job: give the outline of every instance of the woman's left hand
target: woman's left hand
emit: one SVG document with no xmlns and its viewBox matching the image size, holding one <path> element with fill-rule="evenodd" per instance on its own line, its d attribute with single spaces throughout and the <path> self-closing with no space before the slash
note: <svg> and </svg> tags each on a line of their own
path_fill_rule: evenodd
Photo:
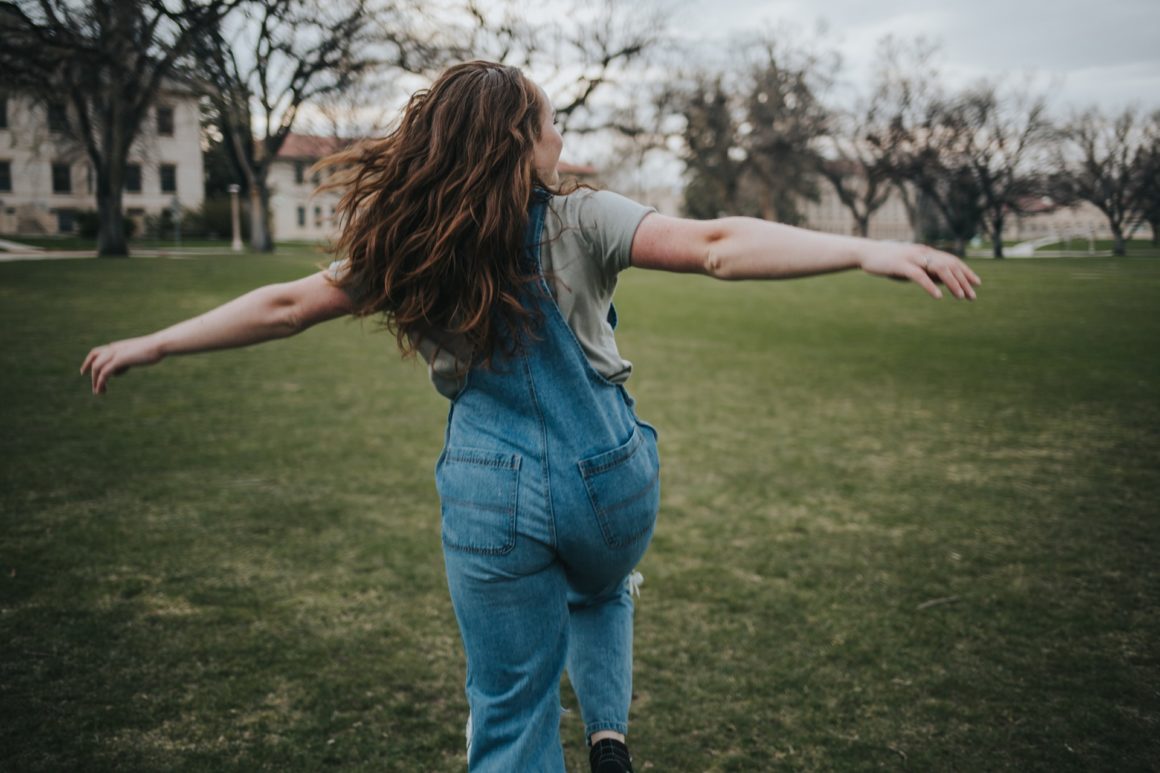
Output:
<svg viewBox="0 0 1160 773">
<path fill-rule="evenodd" d="M 974 287 L 981 284 L 981 279 L 959 258 L 951 254 L 920 244 L 882 242 L 875 244 L 875 249 L 862 257 L 861 268 L 869 274 L 896 279 L 913 281 L 938 300 L 942 295 L 935 282 L 944 284 L 954 296 L 960 299 L 974 300 L 976 296 Z"/>
</svg>

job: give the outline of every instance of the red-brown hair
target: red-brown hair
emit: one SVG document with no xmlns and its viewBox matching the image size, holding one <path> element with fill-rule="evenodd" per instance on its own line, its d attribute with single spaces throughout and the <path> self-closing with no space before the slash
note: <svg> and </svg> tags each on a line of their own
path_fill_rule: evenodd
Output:
<svg viewBox="0 0 1160 773">
<path fill-rule="evenodd" d="M 398 126 L 387 137 L 362 143 L 323 159 L 314 166 L 339 169 L 321 189 L 346 189 L 336 208 L 340 231 L 334 249 L 348 261 L 348 269 L 333 281 L 355 299 L 355 316 L 382 313 L 404 356 L 415 354 L 419 337 L 435 329 L 464 337 L 478 362 L 489 363 L 498 350 L 511 351 L 531 329 L 536 315 L 520 300 L 524 288 L 535 285 L 537 274 L 524 263 L 525 233 L 534 186 L 533 145 L 540 135 L 543 105 L 539 90 L 517 68 L 484 61 L 473 61 L 448 68 L 429 88 L 415 92 L 406 106 Z"/>
</svg>

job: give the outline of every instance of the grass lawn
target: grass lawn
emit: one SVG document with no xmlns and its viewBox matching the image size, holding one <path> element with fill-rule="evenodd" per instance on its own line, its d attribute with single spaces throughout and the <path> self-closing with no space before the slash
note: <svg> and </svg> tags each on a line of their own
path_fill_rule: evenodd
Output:
<svg viewBox="0 0 1160 773">
<path fill-rule="evenodd" d="M 1104 240 L 1098 239 L 1090 242 L 1087 238 L 1073 238 L 1038 248 L 1043 251 L 1061 250 L 1066 251 L 1077 251 L 1082 252 L 1093 248 L 1096 252 L 1113 250 L 1115 245 L 1114 240 Z M 1160 247 L 1153 245 L 1150 239 L 1132 239 L 1125 242 L 1126 257 L 1160 257 Z"/>
<path fill-rule="evenodd" d="M 660 426 L 664 503 L 637 610 L 637 661 L 632 736 L 638 770 L 675 771 L 1026 771 L 1153 770 L 1160 757 L 1160 260 L 1126 259 L 975 261 L 985 283 L 976 304 L 929 300 L 917 288 L 852 274 L 781 283 L 741 284 L 629 271 L 618 294 L 621 351 L 636 364 L 632 386 L 642 417 Z M 0 263 L 0 770 L 157 771 L 463 770 L 462 654 L 442 572 L 433 470 L 447 405 L 428 385 L 424 368 L 397 360 L 390 337 L 357 322 L 335 322 L 263 348 L 173 360 L 115 381 L 105 398 L 93 399 L 76 370 L 90 345 L 166 325 L 263 283 L 299 276 L 318 260 L 305 249 L 270 257 Z M 570 770 L 584 771 L 581 722 L 575 710 L 562 718 Z"/>
</svg>

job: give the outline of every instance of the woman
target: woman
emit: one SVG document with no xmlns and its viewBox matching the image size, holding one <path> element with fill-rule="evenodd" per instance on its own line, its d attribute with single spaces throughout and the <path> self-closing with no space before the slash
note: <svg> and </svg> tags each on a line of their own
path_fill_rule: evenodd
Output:
<svg viewBox="0 0 1160 773">
<path fill-rule="evenodd" d="M 469 768 L 480 771 L 562 771 L 558 686 L 565 667 L 581 704 L 594 772 L 631 771 L 625 738 L 631 689 L 632 625 L 631 575 L 652 536 L 659 500 L 656 430 L 639 420 L 624 385 L 632 367 L 615 349 L 612 299 L 617 273 L 627 267 L 705 274 L 722 279 L 799 277 L 859 267 L 871 274 L 914 281 L 937 299 L 940 281 L 959 299 L 974 299 L 978 276 L 953 256 L 924 247 L 827 235 L 742 217 L 701 222 L 668 217 L 609 192 L 557 191 L 561 140 L 547 96 L 516 69 L 478 60 L 453 67 L 409 101 L 398 128 L 387 137 L 320 161 L 343 169 L 329 185 L 346 190 L 340 204 L 342 262 L 299 281 L 263 287 L 196 318 L 150 335 L 97 347 L 83 360 L 95 393 L 104 393 L 111 377 L 171 355 L 242 346 L 295 334 L 319 322 L 346 315 L 383 314 L 404 354 L 418 353 L 428 362 L 434 386 L 451 401 L 444 449 L 435 468 L 448 582 L 467 657 Z"/>
</svg>

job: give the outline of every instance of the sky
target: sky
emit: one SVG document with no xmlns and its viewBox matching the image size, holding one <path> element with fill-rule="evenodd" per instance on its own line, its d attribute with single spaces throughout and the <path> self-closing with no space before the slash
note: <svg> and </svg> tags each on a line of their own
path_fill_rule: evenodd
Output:
<svg viewBox="0 0 1160 773">
<path fill-rule="evenodd" d="M 888 32 L 906 40 L 921 35 L 941 44 L 940 69 L 948 86 L 961 86 L 986 76 L 1006 80 L 1031 75 L 1048 95 L 1054 112 L 1096 105 L 1114 111 L 1135 102 L 1148 109 L 1160 108 L 1160 0 L 819 0 L 676 0 L 671 17 L 673 33 L 680 38 L 697 41 L 710 47 L 734 34 L 787 25 L 841 52 L 845 65 L 842 72 L 854 88 L 869 70 L 877 43 Z M 828 30 L 819 37 L 815 31 L 820 19 Z"/>
<path fill-rule="evenodd" d="M 643 0 L 644 7 L 660 9 L 678 46 L 677 67 L 698 56 L 727 62 L 739 37 L 769 30 L 791 34 L 791 42 L 803 41 L 815 51 L 839 51 L 843 61 L 839 84 L 830 95 L 836 104 L 848 103 L 868 86 L 879 41 L 888 34 L 907 41 L 922 36 L 940 47 L 935 62 L 943 85 L 957 89 L 985 77 L 1013 86 L 1029 81 L 1033 93 L 1046 93 L 1049 111 L 1062 120 L 1072 111 L 1096 106 L 1113 113 L 1133 103 L 1149 111 L 1160 108 L 1160 0 Z M 478 0 L 484 7 L 501 8 L 511 2 L 536 23 L 554 21 L 566 26 L 574 14 L 565 12 L 572 5 L 597 13 L 601 0 Z M 600 164 L 607 152 L 603 139 L 568 133 L 565 155 L 569 161 Z M 647 173 L 670 181 L 679 178 L 680 165 L 673 159 L 654 158 Z M 633 7 L 639 0 L 604 0 L 618 6 Z M 653 69 L 663 78 L 668 64 Z"/>
</svg>

